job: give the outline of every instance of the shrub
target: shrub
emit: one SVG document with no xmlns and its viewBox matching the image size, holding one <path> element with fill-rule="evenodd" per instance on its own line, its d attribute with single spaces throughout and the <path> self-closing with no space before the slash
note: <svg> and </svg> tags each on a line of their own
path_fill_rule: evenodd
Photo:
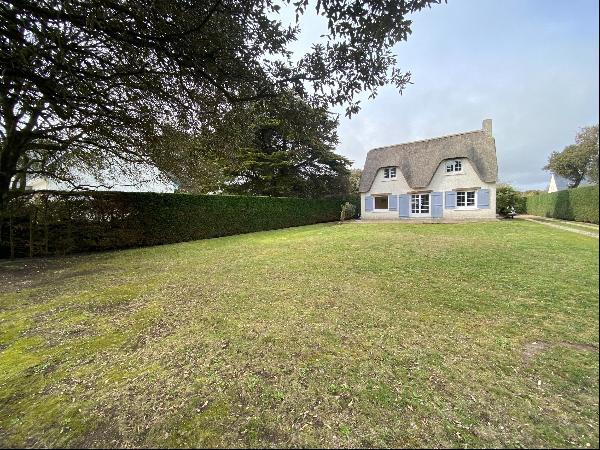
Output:
<svg viewBox="0 0 600 450">
<path fill-rule="evenodd" d="M 527 210 L 527 197 L 523 196 L 520 192 L 515 205 L 516 214 L 526 214 Z"/>
<path fill-rule="evenodd" d="M 506 217 L 512 212 L 519 213 L 524 213 L 526 209 L 525 207 L 526 201 L 524 197 L 512 187 L 509 185 L 502 185 L 497 187 L 496 194 L 496 213 Z"/>
<path fill-rule="evenodd" d="M 49 255 L 155 245 L 318 223 L 337 220 L 344 200 L 176 194 L 107 192 L 30 192 L 14 196 L 9 202 L 9 210 L 0 221 L 0 257 Z"/>
<path fill-rule="evenodd" d="M 352 219 L 356 217 L 356 207 L 353 203 L 347 202 L 342 205 L 342 207 L 340 217 L 341 222 L 342 221 Z"/>
<path fill-rule="evenodd" d="M 529 214 L 560 219 L 597 223 L 599 222 L 599 193 L 598 186 L 586 186 L 550 193 L 542 194 L 527 198 L 527 211 Z"/>
<path fill-rule="evenodd" d="M 359 218 L 361 213 L 361 199 L 360 194 L 350 194 L 347 199 L 348 202 L 354 205 L 355 209 L 355 213 L 354 218 Z"/>
</svg>

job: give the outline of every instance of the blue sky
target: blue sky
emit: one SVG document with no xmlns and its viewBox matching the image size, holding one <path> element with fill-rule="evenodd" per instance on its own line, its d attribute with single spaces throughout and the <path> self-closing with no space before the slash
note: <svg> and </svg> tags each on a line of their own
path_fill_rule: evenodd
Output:
<svg viewBox="0 0 600 450">
<path fill-rule="evenodd" d="M 447 4 L 438 5 L 413 15 L 412 34 L 407 41 L 397 45 L 398 67 L 412 73 L 412 82 L 401 95 L 391 87 L 383 88 L 375 100 L 363 99 L 361 112 L 349 120 L 341 115 L 338 152 L 353 160 L 356 167 L 362 167 L 367 151 L 371 148 L 459 132 L 480 129 L 482 119 L 492 118 L 497 150 L 500 181 L 508 182 L 521 189 L 544 188 L 550 177 L 542 168 L 552 150 L 561 150 L 573 141 L 578 128 L 598 123 L 599 95 L 598 1 L 594 0 L 449 0 Z M 301 20 L 302 34 L 293 49 L 299 54 L 325 30 L 322 19 L 311 13 Z"/>
</svg>

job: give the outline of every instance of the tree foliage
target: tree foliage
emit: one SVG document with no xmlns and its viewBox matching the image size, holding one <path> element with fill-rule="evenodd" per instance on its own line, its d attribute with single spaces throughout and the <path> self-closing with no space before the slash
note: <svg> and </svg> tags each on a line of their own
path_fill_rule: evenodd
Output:
<svg viewBox="0 0 600 450">
<path fill-rule="evenodd" d="M 308 197 L 316 198 L 346 195 L 349 191 L 349 171 L 350 161 L 334 152 L 334 148 L 338 141 L 336 132 L 337 122 L 325 110 L 312 108 L 308 105 L 301 102 L 286 102 L 273 108 L 268 106 L 264 109 L 257 107 L 258 122 L 255 126 L 252 139 L 227 166 L 226 173 L 231 179 L 224 188 L 225 192 L 277 196 Z"/>
<path fill-rule="evenodd" d="M 182 190 L 192 192 L 223 192 L 233 194 L 241 194 L 296 197 L 331 197 L 347 195 L 350 190 L 349 169 L 350 161 L 334 152 L 337 141 L 337 118 L 331 115 L 323 108 L 315 107 L 291 95 L 284 95 L 277 98 L 240 105 L 226 115 L 225 123 L 235 127 L 236 123 L 243 122 L 244 126 L 234 133 L 236 139 L 228 141 L 230 145 L 225 149 L 206 136 L 186 137 L 176 133 L 154 144 L 156 165 L 177 179 Z M 211 168 L 204 171 L 200 168 Z"/>
<path fill-rule="evenodd" d="M 569 180 L 571 188 L 577 187 L 586 177 L 597 183 L 598 179 L 598 125 L 582 128 L 576 136 L 576 143 L 568 146 L 561 152 L 554 152 L 550 155 L 548 164 L 543 168 L 560 176 Z"/>
<path fill-rule="evenodd" d="M 348 115 L 357 112 L 359 105 L 354 99 L 359 92 L 368 92 L 373 97 L 381 86 L 390 83 L 402 90 L 411 76 L 398 70 L 391 49 L 395 43 L 407 39 L 412 22 L 406 16 L 440 0 L 392 0 L 356 2 L 349 0 L 321 0 L 315 3 L 316 11 L 328 19 L 328 34 L 299 60 L 292 60 L 289 47 L 300 31 L 297 26 L 283 24 L 276 15 L 283 3 L 272 0 L 222 0 L 200 1 L 174 0 L 133 0 L 125 2 L 98 0 L 0 0 L 0 193 L 4 199 L 12 179 L 20 175 L 43 175 L 71 181 L 74 168 L 84 171 L 96 171 L 124 163 L 151 164 L 153 159 L 144 146 L 150 136 L 159 135 L 165 126 L 197 134 L 213 133 L 226 113 L 239 103 L 274 97 L 289 91 L 320 105 L 346 105 Z M 307 0 L 293 3 L 299 16 L 312 6 Z"/>
<path fill-rule="evenodd" d="M 597 123 L 596 125 L 582 128 L 582 130 L 577 134 L 576 139 L 577 145 L 581 148 L 581 152 L 589 156 L 588 165 L 586 171 L 586 177 L 591 181 L 598 185 L 599 155 L 599 126 Z"/>
<path fill-rule="evenodd" d="M 358 194 L 359 193 L 360 181 L 362 174 L 362 169 L 352 169 L 350 173 L 350 192 L 354 194 Z"/>
</svg>

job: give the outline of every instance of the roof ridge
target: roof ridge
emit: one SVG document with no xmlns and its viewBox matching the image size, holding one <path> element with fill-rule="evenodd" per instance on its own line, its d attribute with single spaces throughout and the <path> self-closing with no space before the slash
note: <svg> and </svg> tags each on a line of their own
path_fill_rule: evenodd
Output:
<svg viewBox="0 0 600 450">
<path fill-rule="evenodd" d="M 484 132 L 484 130 L 474 130 L 470 131 L 445 135 L 432 138 L 423 139 L 396 144 L 374 148 L 368 151 L 379 150 L 383 150 L 398 146 L 425 142 L 452 137 L 475 133 Z"/>
</svg>

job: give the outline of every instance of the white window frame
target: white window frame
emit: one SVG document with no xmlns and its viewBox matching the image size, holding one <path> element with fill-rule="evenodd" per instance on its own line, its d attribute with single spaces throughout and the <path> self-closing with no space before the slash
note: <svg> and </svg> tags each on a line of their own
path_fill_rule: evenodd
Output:
<svg viewBox="0 0 600 450">
<path fill-rule="evenodd" d="M 452 175 L 465 173 L 463 171 L 463 167 L 464 167 L 463 163 L 460 159 L 456 159 L 456 160 L 447 161 L 446 164 L 445 169 L 446 175 Z M 456 168 L 459 167 L 458 169 Z"/>
<path fill-rule="evenodd" d="M 431 217 L 431 198 L 430 193 L 416 193 L 411 195 L 410 200 L 410 217 Z M 426 196 L 428 197 L 428 212 L 422 212 L 423 207 L 422 202 L 422 198 Z M 418 208 L 419 212 L 413 212 L 413 197 L 419 197 L 419 203 Z"/>
<path fill-rule="evenodd" d="M 389 212 L 389 195 L 387 194 L 374 194 L 373 196 L 372 194 L 373 200 L 373 212 Z M 384 197 L 387 199 L 388 203 L 388 208 L 384 209 L 378 209 L 375 207 L 376 203 L 375 199 L 378 197 Z"/>
<path fill-rule="evenodd" d="M 456 202 L 456 210 L 473 210 L 478 209 L 477 205 L 478 197 L 478 192 L 475 188 L 475 190 L 463 190 L 457 191 Z M 465 205 L 463 206 L 459 206 L 459 195 L 462 193 L 466 194 L 465 195 Z M 467 202 L 468 193 L 470 193 L 471 191 L 474 195 L 473 196 L 473 205 L 468 205 Z"/>
<path fill-rule="evenodd" d="M 397 168 L 393 166 L 389 166 L 391 167 L 387 167 L 383 168 L 383 176 L 384 180 L 388 181 L 389 180 L 395 180 L 397 177 Z M 393 176 L 390 176 L 390 175 L 393 169 Z"/>
</svg>

